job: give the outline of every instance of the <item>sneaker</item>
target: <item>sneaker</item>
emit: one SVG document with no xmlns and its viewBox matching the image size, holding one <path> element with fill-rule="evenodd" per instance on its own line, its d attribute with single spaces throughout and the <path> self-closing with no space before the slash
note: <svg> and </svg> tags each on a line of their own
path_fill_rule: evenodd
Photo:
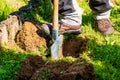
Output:
<svg viewBox="0 0 120 80">
<path fill-rule="evenodd" d="M 52 23 L 47 23 L 49 24 L 42 24 L 41 27 L 43 30 L 43 32 L 44 30 L 46 34 L 51 35 L 52 33 L 52 27 L 53 29 Z"/>
<path fill-rule="evenodd" d="M 109 35 L 113 33 L 114 31 L 114 29 L 109 19 L 103 19 L 95 21 L 97 22 L 97 24 L 99 31 L 105 35 Z"/>
<path fill-rule="evenodd" d="M 71 25 L 61 22 L 59 22 L 59 34 L 65 34 L 63 33 L 72 34 L 80 34 L 82 31 L 82 26 L 80 25 Z M 52 23 L 47 23 L 49 24 L 44 24 L 41 26 L 47 34 L 51 34 L 52 32 L 52 26 L 53 28 Z"/>
</svg>

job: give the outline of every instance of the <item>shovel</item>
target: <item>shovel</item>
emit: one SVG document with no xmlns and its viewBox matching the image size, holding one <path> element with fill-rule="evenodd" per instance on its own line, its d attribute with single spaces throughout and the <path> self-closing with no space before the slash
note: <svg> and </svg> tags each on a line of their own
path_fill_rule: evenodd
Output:
<svg viewBox="0 0 120 80">
<path fill-rule="evenodd" d="M 58 28 L 59 30 L 58 25 L 59 27 L 58 22 L 58 1 L 60 0 L 54 0 L 53 5 L 54 10 L 53 21 L 53 26 L 52 37 L 53 43 L 51 47 L 51 56 L 52 60 L 55 60 L 63 57 L 62 52 L 63 36 L 64 35 L 59 35 Z"/>
</svg>

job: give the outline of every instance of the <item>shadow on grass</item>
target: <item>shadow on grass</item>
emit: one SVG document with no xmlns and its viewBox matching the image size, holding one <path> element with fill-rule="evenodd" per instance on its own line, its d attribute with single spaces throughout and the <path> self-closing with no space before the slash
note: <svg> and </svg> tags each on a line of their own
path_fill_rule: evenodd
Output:
<svg viewBox="0 0 120 80">
<path fill-rule="evenodd" d="M 21 68 L 21 62 L 26 59 L 29 55 L 30 54 L 20 53 L 15 53 L 15 51 L 11 50 L 1 50 L 0 53 L 0 80 L 17 80 L 18 73 L 20 68 Z"/>
<path fill-rule="evenodd" d="M 119 76 L 120 72 L 120 62 L 119 64 L 120 58 L 120 46 L 116 45 L 111 45 L 106 43 L 104 44 L 99 44 L 94 40 L 88 40 L 88 48 L 90 52 L 90 54 L 92 57 L 93 62 L 95 69 L 96 75 L 96 79 L 99 80 L 119 80 L 120 78 L 120 74 Z"/>
<path fill-rule="evenodd" d="M 86 14 L 88 15 L 83 15 L 82 18 L 82 24 L 83 26 L 88 25 L 92 23 L 94 21 L 92 16 L 94 15 L 90 14 Z"/>
<path fill-rule="evenodd" d="M 96 22 L 93 17 L 93 15 L 94 14 L 90 13 L 86 15 L 84 15 L 82 16 L 83 20 L 82 18 L 82 24 L 83 26 L 87 25 L 89 28 L 91 26 L 94 31 L 97 32 L 98 30 Z M 89 25 L 90 25 L 90 26 L 89 27 Z"/>
</svg>

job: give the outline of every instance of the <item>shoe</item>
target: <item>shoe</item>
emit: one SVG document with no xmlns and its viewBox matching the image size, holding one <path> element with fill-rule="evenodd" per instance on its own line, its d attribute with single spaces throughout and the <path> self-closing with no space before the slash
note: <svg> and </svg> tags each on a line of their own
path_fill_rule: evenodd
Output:
<svg viewBox="0 0 120 80">
<path fill-rule="evenodd" d="M 97 22 L 98 30 L 102 33 L 104 34 L 102 35 L 109 35 L 113 33 L 114 31 L 114 29 L 109 19 L 103 19 L 95 21 Z"/>
<path fill-rule="evenodd" d="M 59 34 L 63 34 L 67 33 L 68 34 L 80 34 L 82 31 L 82 26 L 80 25 L 71 25 L 61 22 L 59 22 Z M 52 23 L 47 23 L 49 24 L 44 24 L 41 26 L 46 33 L 48 34 L 52 34 L 52 26 L 53 28 Z"/>
<path fill-rule="evenodd" d="M 43 30 L 43 32 L 44 30 L 46 34 L 51 35 L 52 33 L 52 27 L 53 29 L 52 23 L 48 23 L 46 24 L 42 24 L 41 27 Z"/>
<path fill-rule="evenodd" d="M 82 31 L 82 26 L 80 25 L 70 25 L 66 23 L 60 22 L 59 25 L 60 23 L 59 29 L 59 33 L 62 34 L 66 33 L 69 34 L 80 34 Z"/>
</svg>

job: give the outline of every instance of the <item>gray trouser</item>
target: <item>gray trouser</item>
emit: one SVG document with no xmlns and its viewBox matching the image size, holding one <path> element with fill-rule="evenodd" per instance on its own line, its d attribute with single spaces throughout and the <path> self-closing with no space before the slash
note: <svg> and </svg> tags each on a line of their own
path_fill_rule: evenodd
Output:
<svg viewBox="0 0 120 80">
<path fill-rule="evenodd" d="M 79 6 L 76 0 L 59 0 L 59 12 L 62 16 L 62 17 L 61 21 L 72 25 L 78 25 L 82 24 L 82 15 L 83 9 L 79 7 Z M 94 18 L 97 20 L 107 18 L 109 18 L 111 9 L 113 6 L 113 5 L 110 0 L 89 0 L 89 5 L 92 10 Z"/>
</svg>

